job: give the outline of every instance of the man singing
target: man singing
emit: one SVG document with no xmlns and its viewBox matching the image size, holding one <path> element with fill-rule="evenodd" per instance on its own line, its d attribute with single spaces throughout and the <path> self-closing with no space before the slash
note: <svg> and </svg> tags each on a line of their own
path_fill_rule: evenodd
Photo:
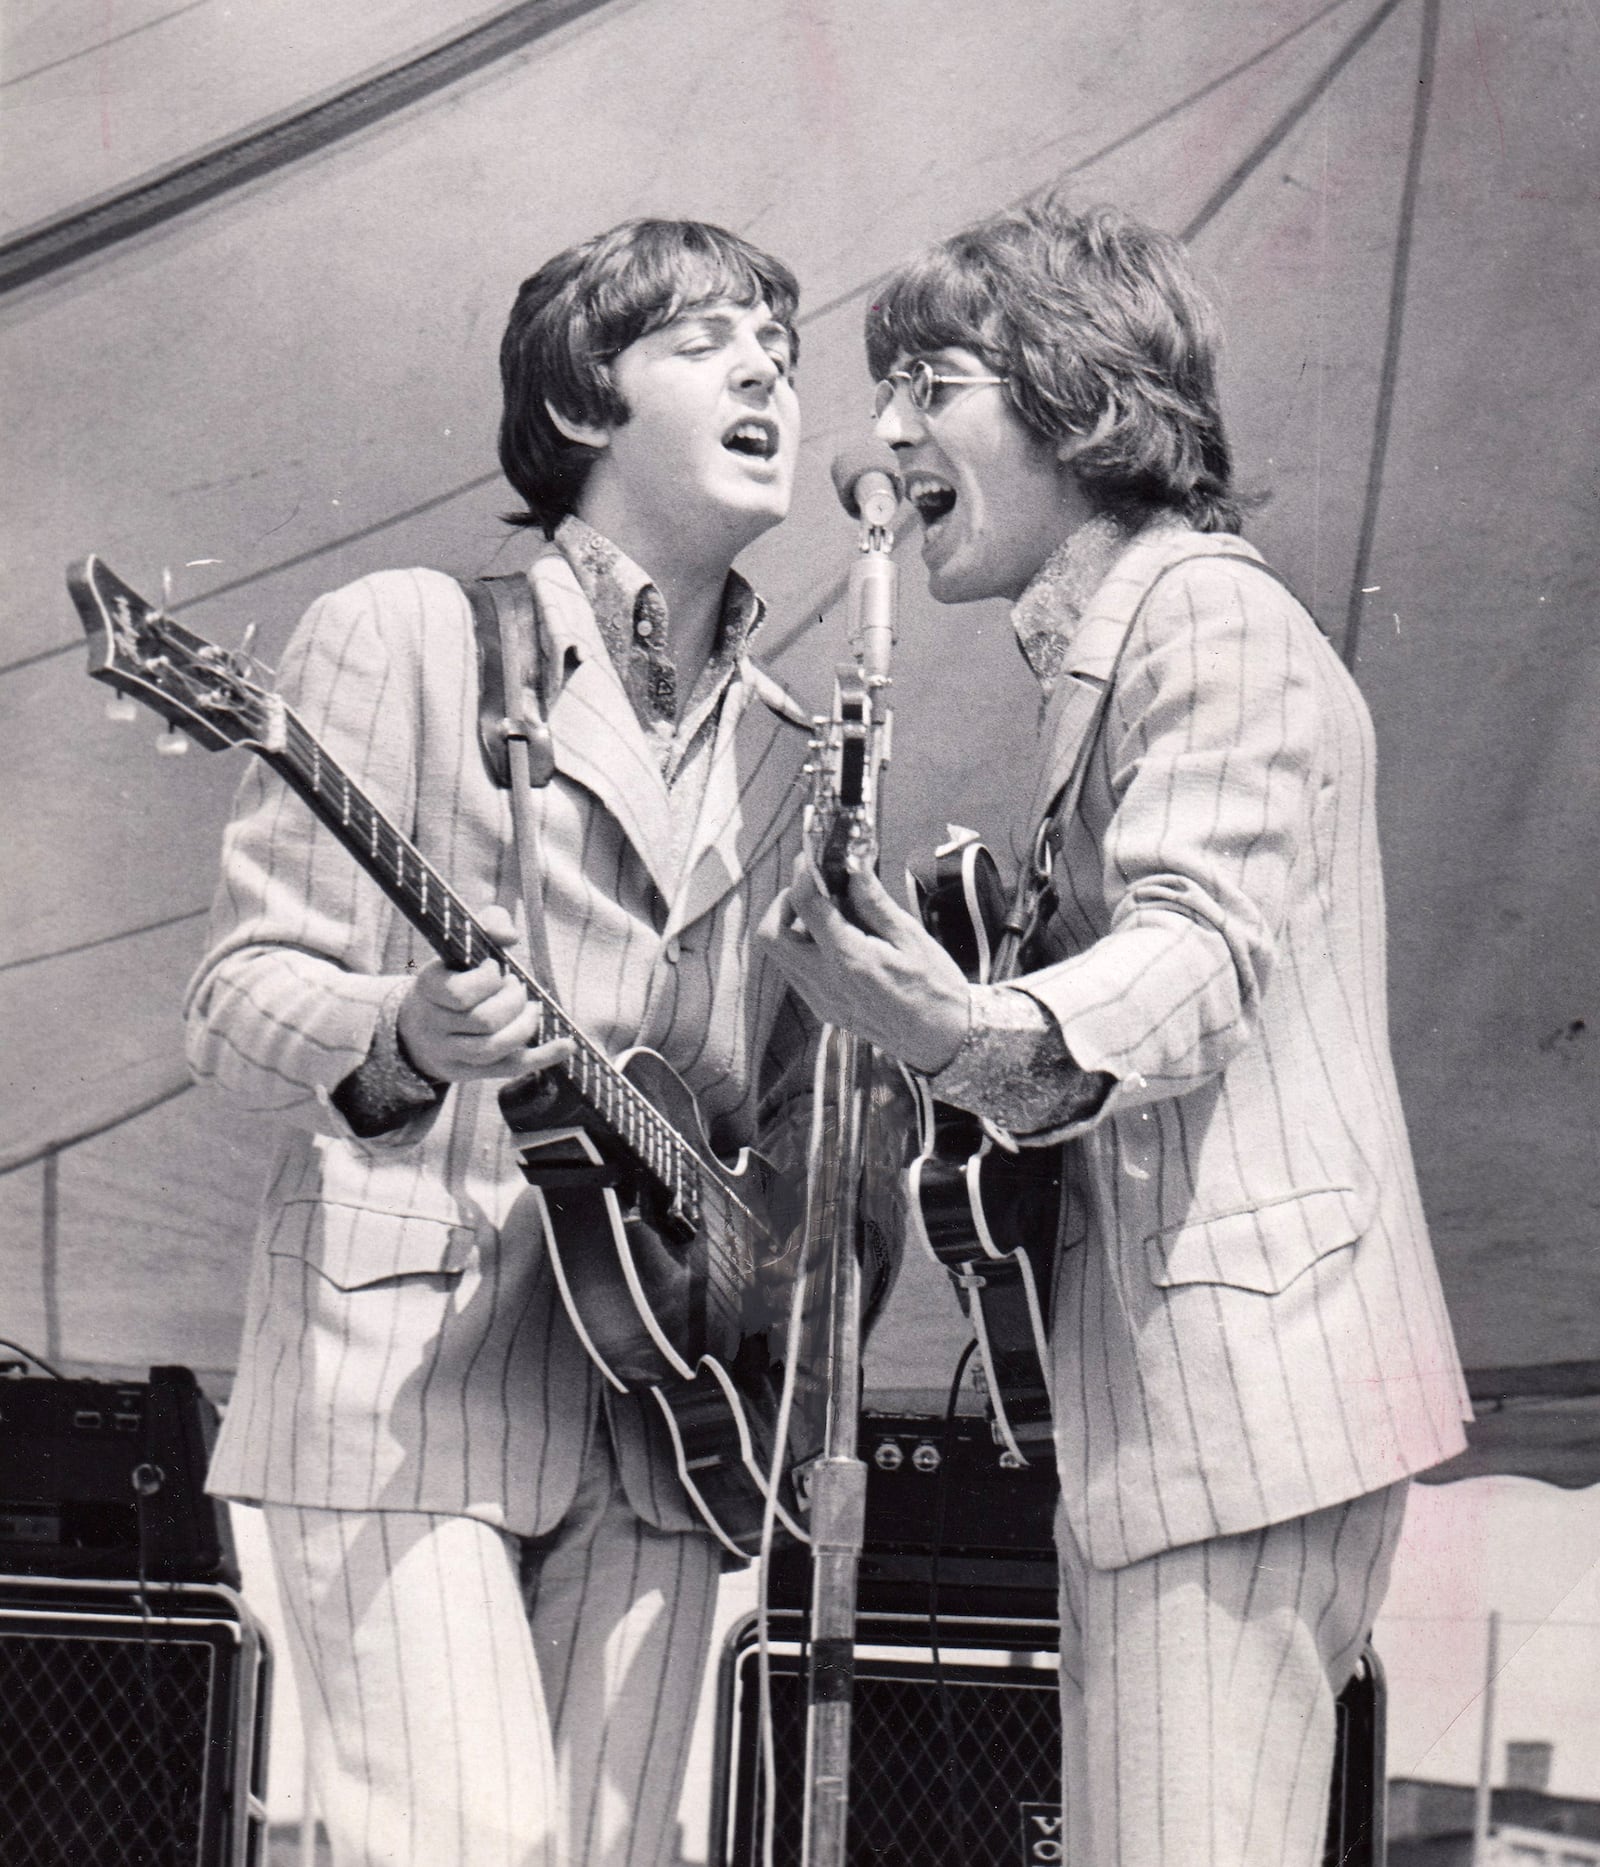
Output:
<svg viewBox="0 0 1600 1867">
<path fill-rule="evenodd" d="M 287 1124 L 259 1232 L 239 1372 L 210 1477 L 216 1492 L 265 1506 L 319 1801 L 338 1867 L 650 1867 L 668 1857 L 722 1554 L 691 1507 L 653 1404 L 603 1387 L 560 1301 L 542 1228 L 496 1103 L 498 1082 L 563 1060 L 521 987 L 491 962 L 451 974 L 273 773 L 253 768 L 227 834 L 210 947 L 190 992 L 191 1064 L 236 1104 Z M 478 657 L 467 595 L 450 577 L 420 568 L 369 575 L 312 606 L 284 658 L 282 688 L 308 728 L 519 959 L 542 947 L 563 1010 L 609 1055 L 644 1043 L 677 1067 L 725 1144 L 750 1142 L 808 1028 L 777 970 L 752 953 L 752 932 L 787 877 L 796 845 L 804 717 L 746 655 L 763 607 L 731 561 L 787 513 L 798 440 L 794 278 L 785 266 L 718 227 L 651 219 L 624 224 L 555 257 L 520 287 L 503 340 L 501 464 L 546 544 L 528 571 L 537 610 L 530 650 L 553 748 L 554 778 L 531 796 L 542 900 L 523 900 L 510 803 L 480 754 Z"/>
<path fill-rule="evenodd" d="M 909 261 L 878 292 L 866 325 L 879 437 L 891 446 L 919 517 L 931 594 L 949 604 L 1006 596 L 1019 646 L 1044 695 L 1034 803 L 1017 846 L 1045 854 L 1036 925 L 1014 982 L 975 987 L 869 874 L 854 877 L 842 909 L 802 864 L 762 930 L 812 1008 L 925 1074 L 936 1098 L 985 1117 L 1026 1147 L 1062 1146 L 1070 1190 L 1057 1243 L 1052 1333 L 1066 1813 L 1070 1867 L 1310 1867 L 1322 1857 L 1335 1709 L 1384 1594 L 1410 1477 L 1461 1448 L 1465 1397 L 1415 1181 L 1387 1043 L 1383 897 L 1375 835 L 1373 733 L 1360 693 L 1308 615 L 1243 539 L 1215 384 L 1218 331 L 1178 243 L 1106 208 L 1079 215 L 1053 202 L 990 219 Z"/>
</svg>

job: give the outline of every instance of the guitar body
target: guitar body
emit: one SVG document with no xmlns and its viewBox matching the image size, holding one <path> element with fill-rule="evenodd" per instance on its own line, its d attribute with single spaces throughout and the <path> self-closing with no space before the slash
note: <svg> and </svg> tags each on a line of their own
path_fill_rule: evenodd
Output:
<svg viewBox="0 0 1600 1867">
<path fill-rule="evenodd" d="M 787 1319 L 801 1257 L 801 1204 L 761 1158 L 748 1150 L 730 1167 L 717 1158 L 691 1092 L 661 1056 L 641 1049 L 614 1061 L 569 1020 L 543 984 L 492 939 L 410 840 L 362 792 L 279 697 L 260 684 L 244 654 L 223 650 L 153 607 L 93 556 L 69 572 L 69 586 L 92 646 L 90 674 L 143 703 L 206 749 L 246 748 L 274 769 L 451 968 L 464 971 L 491 957 L 542 1007 L 545 1036 L 566 1038 L 572 1061 L 502 1091 L 501 1101 L 550 1244 L 559 1290 L 585 1346 L 609 1384 L 622 1391 L 648 1391 L 662 1411 L 684 1485 L 709 1528 L 732 1553 L 747 1557 L 758 1550 L 770 1486 L 778 1408 L 768 1334 Z M 790 1468 L 798 1459 L 786 1448 L 773 1509 L 782 1531 L 806 1539 Z"/>
<path fill-rule="evenodd" d="M 680 1135 L 694 1143 L 702 1165 L 700 1224 L 693 1230 L 672 1225 L 643 1191 L 609 1169 L 604 1138 L 580 1120 L 567 1125 L 544 1077 L 502 1092 L 501 1107 L 518 1140 L 524 1173 L 534 1190 L 562 1300 L 588 1354 L 613 1389 L 649 1391 L 660 1408 L 674 1448 L 679 1477 L 708 1526 L 733 1553 L 751 1557 L 759 1547 L 777 1423 L 778 1391 L 764 1334 L 750 1329 L 753 1290 L 785 1316 L 801 1250 L 773 1251 L 772 1241 L 792 1236 L 804 1213 L 792 1190 L 757 1152 L 745 1148 L 731 1165 L 720 1160 L 706 1135 L 693 1094 L 663 1057 L 641 1047 L 617 1059 L 620 1072 Z M 775 1511 L 782 1530 L 806 1540 L 786 1458 Z M 753 1213 L 763 1214 L 765 1225 L 751 1227 Z"/>
<path fill-rule="evenodd" d="M 912 1227 L 925 1248 L 948 1271 L 972 1323 L 985 1373 L 996 1430 L 1010 1458 L 1024 1463 L 1050 1450 L 1049 1297 L 1063 1187 L 1060 1148 L 1006 1150 L 978 1117 L 936 1101 L 921 1080 L 913 1079 L 919 1107 L 919 1153 L 908 1170 Z M 937 851 L 932 879 L 914 882 L 915 905 L 928 929 L 973 982 L 986 983 L 1008 903 L 992 856 L 974 837 L 955 838 Z"/>
</svg>

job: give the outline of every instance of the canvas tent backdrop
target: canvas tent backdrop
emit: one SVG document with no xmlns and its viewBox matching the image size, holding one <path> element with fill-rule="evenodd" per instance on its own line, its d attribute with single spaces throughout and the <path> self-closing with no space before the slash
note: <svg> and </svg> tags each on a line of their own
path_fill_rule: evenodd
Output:
<svg viewBox="0 0 1600 1867">
<path fill-rule="evenodd" d="M 802 278 L 804 445 L 794 517 L 748 559 L 772 606 L 765 658 L 814 705 L 842 648 L 839 591 L 854 539 L 827 486 L 826 461 L 865 425 L 862 309 L 893 258 L 986 212 L 1060 184 L 1187 234 L 1218 289 L 1229 334 L 1226 398 L 1243 480 L 1273 495 L 1249 529 L 1351 660 L 1377 719 L 1395 1049 L 1445 1284 L 1483 1418 L 1457 1474 L 1503 1468 L 1577 1484 L 1600 1478 L 1597 1087 L 1600 1083 L 1600 769 L 1591 746 L 1597 710 L 1594 342 L 1600 256 L 1591 102 L 1600 23 L 1573 0 L 1237 0 L 1201 9 L 1166 1 L 529 0 L 490 11 L 434 0 L 391 6 L 131 0 L 116 12 L 11 0 L 1 74 L 0 335 L 9 475 L 0 678 L 7 833 L 0 883 L 0 1333 L 75 1371 L 124 1372 L 181 1360 L 225 1395 L 237 1341 L 252 1219 L 272 1137 L 186 1085 L 178 1004 L 199 949 L 238 758 L 157 758 L 150 730 L 108 724 L 62 583 L 62 566 L 92 549 L 151 595 L 170 567 L 174 610 L 231 646 L 251 623 L 268 664 L 314 594 L 385 564 L 428 563 L 470 576 L 520 561 L 493 455 L 498 333 L 518 280 L 558 247 L 633 213 L 716 219 L 788 258 Z M 922 594 L 914 535 L 905 538 L 888 873 L 955 815 L 1004 845 L 1031 757 L 1035 698 L 998 606 L 942 611 Z M 939 1387 L 962 1338 L 940 1279 L 910 1274 L 872 1348 L 879 1388 Z"/>
</svg>

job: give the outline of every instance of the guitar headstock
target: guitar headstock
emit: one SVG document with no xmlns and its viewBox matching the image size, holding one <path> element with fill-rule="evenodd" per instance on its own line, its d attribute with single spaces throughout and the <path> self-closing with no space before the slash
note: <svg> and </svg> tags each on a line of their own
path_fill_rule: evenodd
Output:
<svg viewBox="0 0 1600 1867">
<path fill-rule="evenodd" d="M 827 719 L 819 719 L 811 748 L 812 795 L 806 814 L 806 834 L 811 860 L 831 894 L 843 899 L 850 874 L 875 867 L 878 856 L 876 790 L 881 720 L 875 716 L 874 693 L 858 666 L 838 669 L 832 713 Z"/>
<path fill-rule="evenodd" d="M 68 570 L 68 586 L 91 646 L 90 675 L 142 702 L 208 750 L 245 746 L 273 750 L 282 740 L 283 707 L 278 698 L 252 678 L 246 657 L 217 646 L 149 604 L 98 558 L 92 555 Z"/>
</svg>

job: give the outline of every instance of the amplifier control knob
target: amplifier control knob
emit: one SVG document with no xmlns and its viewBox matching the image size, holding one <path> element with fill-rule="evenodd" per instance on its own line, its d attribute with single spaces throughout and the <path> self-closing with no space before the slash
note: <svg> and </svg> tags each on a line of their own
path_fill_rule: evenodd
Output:
<svg viewBox="0 0 1600 1867">
<path fill-rule="evenodd" d="M 938 1447 L 925 1441 L 916 1447 L 912 1455 L 912 1463 L 917 1470 L 924 1473 L 931 1473 L 938 1470 L 942 1462 L 942 1456 Z"/>
<path fill-rule="evenodd" d="M 899 1445 L 892 1440 L 884 1440 L 879 1443 L 873 1454 L 873 1461 L 876 1467 L 883 1471 L 896 1471 L 903 1465 L 904 1455 Z"/>
</svg>

